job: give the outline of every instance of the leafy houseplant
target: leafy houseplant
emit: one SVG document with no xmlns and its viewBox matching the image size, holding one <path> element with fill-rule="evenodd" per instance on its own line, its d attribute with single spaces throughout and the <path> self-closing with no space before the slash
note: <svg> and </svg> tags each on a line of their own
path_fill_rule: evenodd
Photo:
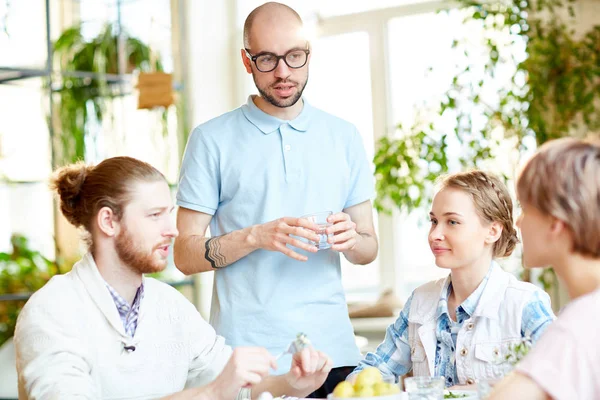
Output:
<svg viewBox="0 0 600 400">
<path fill-rule="evenodd" d="M 53 145 L 56 167 L 85 158 L 86 124 L 93 118 L 100 122 L 108 113 L 108 107 L 112 98 L 122 96 L 125 82 L 123 74 L 129 74 L 135 71 L 149 72 L 163 70 L 159 59 L 148 46 L 135 37 L 123 37 L 123 58 L 125 66 L 125 71 L 118 70 L 120 41 L 114 25 L 107 24 L 97 37 L 86 41 L 80 26 L 72 27 L 64 31 L 54 44 L 54 62 L 63 75 L 59 87 L 52 89 L 59 101 L 57 107 L 58 124 Z M 162 119 L 167 119 L 165 113 Z"/>
<path fill-rule="evenodd" d="M 446 139 L 448 135 L 441 135 L 438 139 L 434 134 L 433 123 L 422 124 L 416 123 L 410 130 L 406 130 L 399 124 L 398 129 L 402 134 L 401 138 L 394 138 L 384 137 L 379 140 L 374 158 L 377 196 L 374 203 L 376 208 L 380 211 L 390 212 L 390 205 L 410 211 L 424 205 L 427 199 L 424 194 L 428 189 L 428 183 L 435 180 L 438 172 L 448 170 L 448 159 Z"/>
<path fill-rule="evenodd" d="M 532 346 L 530 338 L 524 338 L 516 343 L 509 345 L 508 352 L 505 356 L 505 360 L 514 366 L 520 362 L 529 352 Z"/>
<path fill-rule="evenodd" d="M 30 248 L 28 241 L 24 236 L 15 234 L 11 237 L 12 253 L 0 252 L 0 295 L 32 293 L 40 288 L 55 274 L 66 272 L 67 267 L 47 259 L 37 251 Z M 18 314 L 25 303 L 25 300 L 9 300 L 0 302 L 0 346 L 13 335 Z"/>
<path fill-rule="evenodd" d="M 458 161 L 463 168 L 480 166 L 491 157 L 503 157 L 499 146 L 509 141 L 517 153 L 531 149 L 531 144 L 539 145 L 550 139 L 599 131 L 600 125 L 600 25 L 593 26 L 585 34 L 577 35 L 572 28 L 575 24 L 575 15 L 572 5 L 573 1 L 549 0 L 458 0 L 458 7 L 464 16 L 464 23 L 478 24 L 483 35 L 484 72 L 475 73 L 479 66 L 473 64 L 467 43 L 470 38 L 457 38 L 452 46 L 463 55 L 464 64 L 458 65 L 450 86 L 438 108 L 437 118 L 420 122 L 406 131 L 400 127 L 398 137 L 385 137 L 379 141 L 375 158 L 378 197 L 375 204 L 378 210 L 388 212 L 395 208 L 410 211 L 430 201 L 431 183 L 438 175 L 449 171 L 447 144 L 450 139 L 459 143 L 465 151 Z M 489 93 L 500 70 L 508 64 L 516 68 L 512 77 L 500 90 L 493 90 L 497 95 L 493 102 L 483 101 L 485 92 Z M 444 113 L 452 113 L 456 122 L 453 132 L 440 132 L 436 124 Z M 473 126 L 471 113 L 474 107 L 481 110 L 486 122 L 480 129 Z M 518 55 L 519 45 L 525 49 L 524 58 Z"/>
</svg>

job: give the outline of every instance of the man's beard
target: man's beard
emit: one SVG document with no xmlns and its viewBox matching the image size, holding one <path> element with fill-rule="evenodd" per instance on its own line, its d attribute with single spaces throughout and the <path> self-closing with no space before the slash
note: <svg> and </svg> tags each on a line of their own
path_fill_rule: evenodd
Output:
<svg viewBox="0 0 600 400">
<path fill-rule="evenodd" d="M 160 272 L 166 267 L 166 261 L 159 261 L 154 255 L 155 246 L 150 251 L 142 249 L 141 247 L 136 245 L 133 237 L 125 226 L 122 232 L 116 237 L 115 246 L 117 254 L 122 262 L 127 265 L 133 270 L 142 274 Z"/>
<path fill-rule="evenodd" d="M 308 74 L 305 81 L 301 84 L 294 81 L 288 81 L 290 82 L 297 83 L 297 90 L 296 94 L 291 97 L 281 100 L 279 100 L 275 97 L 259 86 L 256 79 L 256 75 L 253 73 L 254 82 L 260 94 L 266 101 L 275 106 L 281 108 L 285 108 L 290 107 L 297 103 L 301 97 L 308 81 Z M 287 82 L 283 80 L 279 79 L 268 87 L 276 86 L 278 84 L 285 82 Z"/>
</svg>

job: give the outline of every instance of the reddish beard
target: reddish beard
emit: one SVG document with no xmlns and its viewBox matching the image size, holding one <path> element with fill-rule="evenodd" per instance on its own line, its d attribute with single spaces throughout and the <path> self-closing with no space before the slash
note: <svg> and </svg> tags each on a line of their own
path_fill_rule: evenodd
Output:
<svg viewBox="0 0 600 400">
<path fill-rule="evenodd" d="M 155 246 L 149 251 L 143 249 L 140 245 L 135 243 L 133 236 L 124 225 L 122 232 L 116 237 L 115 246 L 117 254 L 123 263 L 127 265 L 135 271 L 143 274 L 163 271 L 166 266 L 166 261 L 159 260 L 154 256 Z"/>
</svg>

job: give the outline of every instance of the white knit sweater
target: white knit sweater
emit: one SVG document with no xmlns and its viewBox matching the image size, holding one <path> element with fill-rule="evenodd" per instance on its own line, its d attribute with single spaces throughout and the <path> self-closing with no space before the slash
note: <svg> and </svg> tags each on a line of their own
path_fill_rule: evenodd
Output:
<svg viewBox="0 0 600 400">
<path fill-rule="evenodd" d="M 140 399 L 157 398 L 177 392 L 185 388 L 201 386 L 213 380 L 222 370 L 232 352 L 230 348 L 201 317 L 193 305 L 176 290 L 168 285 L 150 278 L 144 278 L 145 294 L 141 304 L 137 330 L 133 338 L 126 334 L 115 305 L 91 255 L 87 254 L 68 274 L 54 277 L 27 302 L 19 317 L 15 334 L 20 399 Z M 124 350 L 124 346 L 136 346 L 132 352 Z"/>
</svg>

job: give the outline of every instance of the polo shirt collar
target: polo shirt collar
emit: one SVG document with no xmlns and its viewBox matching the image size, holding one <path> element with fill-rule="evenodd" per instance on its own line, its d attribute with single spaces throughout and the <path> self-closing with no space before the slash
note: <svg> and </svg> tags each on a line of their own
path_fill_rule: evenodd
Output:
<svg viewBox="0 0 600 400">
<path fill-rule="evenodd" d="M 264 134 L 269 134 L 278 130 L 281 125 L 287 123 L 297 131 L 304 132 L 308 129 L 312 108 L 303 97 L 302 99 L 304 104 L 301 113 L 294 119 L 290 121 L 282 120 L 266 113 L 257 107 L 253 100 L 254 96 L 250 95 L 246 104 L 241 107 L 242 111 L 246 118 Z"/>
</svg>

